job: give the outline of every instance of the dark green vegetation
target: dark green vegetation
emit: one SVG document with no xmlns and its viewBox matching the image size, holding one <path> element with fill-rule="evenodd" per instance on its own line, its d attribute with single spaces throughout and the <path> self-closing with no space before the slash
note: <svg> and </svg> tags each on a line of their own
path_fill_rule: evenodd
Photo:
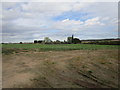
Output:
<svg viewBox="0 0 120 90">
<path fill-rule="evenodd" d="M 118 49 L 118 45 L 101 45 L 87 44 L 4 44 L 3 43 L 2 48 L 8 49 L 37 49 L 41 51 L 50 51 L 48 50 L 56 51 L 71 50 L 92 50 L 107 49 Z M 4 49 L 3 50 L 4 53 Z"/>
<path fill-rule="evenodd" d="M 113 41 L 109 40 L 95 40 L 91 41 L 93 40 L 88 41 L 86 40 L 87 41 L 82 41 L 82 43 L 86 44 L 84 43 L 88 44 L 92 44 L 105 45 L 120 45 L 120 40 Z"/>
</svg>

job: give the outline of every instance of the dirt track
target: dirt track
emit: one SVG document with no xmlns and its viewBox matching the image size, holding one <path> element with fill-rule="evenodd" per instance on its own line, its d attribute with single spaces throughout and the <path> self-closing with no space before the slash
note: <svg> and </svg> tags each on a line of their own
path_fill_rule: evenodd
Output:
<svg viewBox="0 0 120 90">
<path fill-rule="evenodd" d="M 63 88 L 77 88 L 84 87 L 91 88 L 114 87 L 118 87 L 118 54 L 117 50 L 85 50 L 65 51 L 45 51 L 47 52 L 23 51 L 22 50 L 15 53 L 6 55 L 4 53 L 3 56 L 3 88 L 40 88 L 44 87 Z"/>
</svg>

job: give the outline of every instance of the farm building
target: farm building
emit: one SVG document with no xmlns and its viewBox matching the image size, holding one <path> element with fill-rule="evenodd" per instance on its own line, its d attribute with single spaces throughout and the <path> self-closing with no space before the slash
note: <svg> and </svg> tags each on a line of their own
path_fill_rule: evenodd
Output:
<svg viewBox="0 0 120 90">
<path fill-rule="evenodd" d="M 73 43 L 74 44 L 81 43 L 81 42 L 78 38 L 74 38 L 73 34 L 72 37 L 68 37 L 67 40 L 67 41 L 69 44 Z"/>
</svg>

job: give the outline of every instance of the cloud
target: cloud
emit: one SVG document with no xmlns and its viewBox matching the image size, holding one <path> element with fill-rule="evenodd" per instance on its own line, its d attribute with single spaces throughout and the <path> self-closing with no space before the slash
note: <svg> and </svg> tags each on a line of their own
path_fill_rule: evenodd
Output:
<svg viewBox="0 0 120 90">
<path fill-rule="evenodd" d="M 100 25 L 106 25 L 102 23 L 101 22 L 99 17 L 94 17 L 96 18 L 89 19 L 85 21 L 75 20 L 71 20 L 67 18 L 67 19 L 60 21 L 55 22 L 52 27 L 53 28 L 60 30 L 74 31 L 80 31 L 85 29 L 85 27 L 89 27 L 89 28 L 94 26 L 95 25 L 99 26 Z"/>
<path fill-rule="evenodd" d="M 99 21 L 101 19 L 98 17 L 94 17 L 96 18 L 89 19 L 85 21 L 85 25 L 89 26 L 90 25 L 105 25 Z"/>
<path fill-rule="evenodd" d="M 90 2 L 91 3 L 85 2 L 59 2 L 60 3 L 53 1 L 55 2 L 12 2 L 14 3 L 7 2 L 3 2 L 2 5 L 2 19 L 3 37 L 3 42 L 13 42 L 28 41 L 32 41 L 35 39 L 43 39 L 48 36 L 49 37 L 53 40 L 60 39 L 58 40 L 63 40 L 67 37 L 72 35 L 73 34 L 82 39 L 91 38 L 103 38 L 116 37 L 117 33 L 117 3 L 108 3 L 104 2 L 100 3 Z"/>
<path fill-rule="evenodd" d="M 119 0 L 0 0 L 3 2 L 119 2 Z"/>
<path fill-rule="evenodd" d="M 38 2 L 40 3 L 34 2 L 25 3 L 23 2 L 24 3 L 20 2 L 22 3 L 15 2 L 17 3 L 9 2 L 4 2 L 2 6 L 3 10 L 3 19 L 9 19 L 13 18 L 11 19 L 18 17 L 16 18 L 23 17 L 34 17 L 32 18 L 36 17 L 40 17 L 42 18 L 46 17 L 47 18 L 60 15 L 64 13 L 64 12 L 71 11 L 77 11 L 82 9 L 83 8 L 93 4 L 94 3 L 84 3 L 72 2 L 74 3 L 68 2 L 60 2 L 62 3 L 54 2 Z"/>
</svg>

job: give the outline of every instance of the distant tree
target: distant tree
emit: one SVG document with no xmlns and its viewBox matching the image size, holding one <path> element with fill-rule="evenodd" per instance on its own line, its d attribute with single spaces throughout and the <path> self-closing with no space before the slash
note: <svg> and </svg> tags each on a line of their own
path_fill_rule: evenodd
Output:
<svg viewBox="0 0 120 90">
<path fill-rule="evenodd" d="M 22 42 L 19 43 L 22 44 Z"/>
<path fill-rule="evenodd" d="M 34 43 L 38 43 L 38 41 L 36 40 L 34 40 Z"/>
<path fill-rule="evenodd" d="M 61 44 L 61 41 L 57 40 L 56 39 L 56 44 Z"/>
<path fill-rule="evenodd" d="M 67 44 L 68 42 L 64 40 L 64 42 L 62 43 Z"/>
<path fill-rule="evenodd" d="M 67 40 L 68 43 L 72 43 L 72 37 L 68 37 Z"/>
<path fill-rule="evenodd" d="M 39 40 L 38 43 L 42 43 L 42 40 Z"/>
<path fill-rule="evenodd" d="M 52 41 L 49 37 L 45 37 L 44 40 L 45 43 L 51 43 Z"/>
<path fill-rule="evenodd" d="M 81 43 L 81 42 L 78 38 L 74 38 L 73 41 L 74 44 Z"/>
</svg>

